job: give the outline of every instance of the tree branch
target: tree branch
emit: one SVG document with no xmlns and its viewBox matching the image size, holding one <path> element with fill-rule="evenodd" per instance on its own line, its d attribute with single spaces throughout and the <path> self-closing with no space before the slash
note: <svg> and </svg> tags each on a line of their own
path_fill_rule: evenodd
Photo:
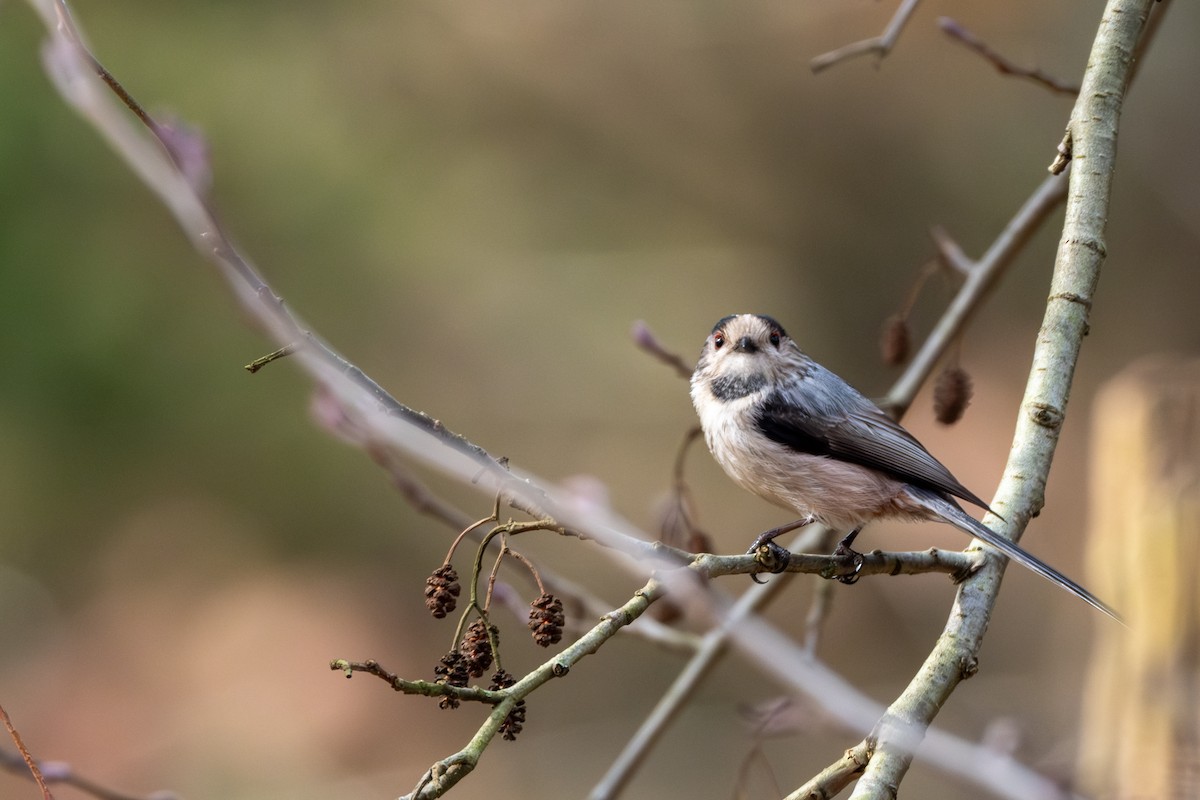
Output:
<svg viewBox="0 0 1200 800">
<path fill-rule="evenodd" d="M 1154 0 L 1110 0 L 1105 10 L 1068 128 L 1072 138 L 1076 164 L 1072 171 L 1063 234 L 1056 259 L 1050 295 L 1014 437 L 1014 444 L 993 507 L 1005 513 L 1006 519 L 989 518 L 992 528 L 1016 540 L 1043 504 L 1045 483 L 1055 450 L 1099 272 L 1105 256 L 1104 236 L 1115 162 L 1117 129 L 1134 50 Z M 856 786 L 852 798 L 892 798 L 912 759 L 913 736 L 927 727 L 957 684 L 972 673 L 998 592 L 1005 562 L 996 558 L 961 586 L 945 629 L 917 676 L 890 708 L 877 731 L 877 749 Z"/>
<path fill-rule="evenodd" d="M 1067 83 L 1055 78 L 1040 69 L 1021 67 L 991 48 L 982 40 L 951 17 L 942 17 L 938 19 L 938 26 L 952 39 L 962 44 L 985 59 L 1001 74 L 1024 78 L 1059 94 L 1078 95 L 1079 86 Z"/>
<path fill-rule="evenodd" d="M 498 731 L 501 723 L 516 704 L 546 682 L 566 676 L 574 665 L 586 656 L 594 653 L 620 630 L 640 617 L 653 602 L 662 597 L 666 590 L 665 585 L 656 579 L 652 579 L 622 606 L 606 615 L 587 633 L 571 645 L 531 672 L 511 687 L 495 694 L 506 694 L 505 699 L 499 703 L 473 738 L 463 749 L 432 766 L 425 774 L 411 793 L 401 800 L 430 800 L 441 796 L 474 769 L 487 746 Z M 339 669 L 346 662 L 333 662 L 332 668 Z"/>
</svg>

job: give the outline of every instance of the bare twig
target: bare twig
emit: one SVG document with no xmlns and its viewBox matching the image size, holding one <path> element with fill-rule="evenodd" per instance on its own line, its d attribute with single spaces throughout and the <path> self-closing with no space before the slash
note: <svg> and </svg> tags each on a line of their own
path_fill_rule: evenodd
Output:
<svg viewBox="0 0 1200 800">
<path fill-rule="evenodd" d="M 938 19 L 938 26 L 952 39 L 959 42 L 985 59 L 1000 73 L 1030 80 L 1054 92 L 1073 96 L 1078 94 L 1080 86 L 1062 81 L 1037 68 L 1028 68 L 1019 66 L 990 47 L 982 40 L 951 17 L 942 17 Z"/>
<path fill-rule="evenodd" d="M 753 745 L 744 758 L 738 770 L 737 776 L 738 798 L 747 798 L 751 796 L 747 788 L 751 774 L 751 770 L 755 763 L 761 763 L 765 774 L 771 785 L 771 796 L 782 796 L 782 791 L 770 761 L 766 755 L 760 741 L 755 741 Z"/>
<path fill-rule="evenodd" d="M 674 369 L 678 375 L 686 379 L 690 378 L 693 370 L 681 356 L 665 347 L 644 321 L 639 320 L 634 323 L 631 332 L 631 336 L 636 345 L 643 350 Z"/>
<path fill-rule="evenodd" d="M 975 311 L 982 303 L 1005 270 L 1049 215 L 1066 197 L 1067 181 L 1059 176 L 1051 176 L 1042 181 L 977 262 L 969 262 L 960 250 L 944 232 L 936 228 L 933 235 L 940 254 L 968 277 L 945 312 L 882 404 L 896 414 L 908 408 L 918 389 L 927 379 L 946 350 L 962 332 Z"/>
<path fill-rule="evenodd" d="M 68 763 L 57 761 L 38 761 L 32 757 L 12 723 L 6 711 L 0 705 L 0 718 L 17 747 L 17 754 L 0 748 L 0 767 L 34 781 L 38 786 L 44 800 L 54 800 L 49 786 L 56 784 L 73 787 L 100 800 L 177 800 L 177 795 L 170 792 L 160 791 L 146 797 L 132 795 L 109 788 L 75 773 Z"/>
<path fill-rule="evenodd" d="M 805 619 L 803 647 L 807 656 L 815 659 L 825 623 L 832 607 L 832 593 L 834 586 L 833 582 L 824 581 L 819 583 L 814 587 L 809 609 Z"/>
<path fill-rule="evenodd" d="M 53 796 L 44 779 L 38 764 L 27 749 L 19 733 L 14 726 L 6 710 L 0 704 L 0 717 L 6 730 L 16 746 L 26 770 L 38 786 L 45 800 L 53 800 Z"/>
<path fill-rule="evenodd" d="M 810 68 L 816 73 L 850 58 L 873 53 L 881 59 L 888 55 L 898 39 L 900 34 L 919 4 L 920 0 L 903 0 L 883 33 L 879 36 L 852 43 L 813 58 L 810 63 Z"/>
<path fill-rule="evenodd" d="M 733 632 L 740 623 L 779 594 L 791 581 L 788 574 L 762 584 L 755 584 L 741 595 L 720 624 L 704 636 L 696 652 L 627 743 L 606 773 L 590 792 L 588 800 L 609 800 L 618 796 L 673 721 L 693 695 L 700 683 L 717 664 L 728 648 Z M 794 550 L 807 549 L 824 535 L 822 526 L 810 526 L 788 545 Z"/>
<path fill-rule="evenodd" d="M 359 672 L 375 676 L 390 686 L 393 690 L 404 694 L 437 697 L 449 696 L 461 700 L 479 702 L 492 705 L 496 705 L 508 696 L 504 691 L 494 691 L 471 687 L 461 687 L 421 680 L 406 680 L 385 669 L 377 662 L 371 659 L 360 662 L 343 659 L 336 659 L 330 662 L 330 670 L 344 673 L 346 678 L 351 678 L 355 672 Z"/>
</svg>

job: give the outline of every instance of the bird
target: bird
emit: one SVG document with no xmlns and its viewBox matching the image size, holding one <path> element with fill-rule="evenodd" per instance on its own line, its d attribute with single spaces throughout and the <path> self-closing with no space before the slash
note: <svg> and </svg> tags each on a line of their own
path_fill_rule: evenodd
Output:
<svg viewBox="0 0 1200 800">
<path fill-rule="evenodd" d="M 748 492 L 801 515 L 797 522 L 760 534 L 748 552 L 755 553 L 781 533 L 816 521 L 846 534 L 835 552 L 848 553 L 853 540 L 867 523 L 882 519 L 943 521 L 976 538 L 1120 622 L 1118 613 L 1081 585 L 967 514 L 958 499 L 993 513 L 986 502 L 968 489 L 908 431 L 843 379 L 805 354 L 774 318 L 760 314 L 736 314 L 720 319 L 707 337 L 690 383 L 692 399 L 710 452 L 729 477 Z"/>
</svg>

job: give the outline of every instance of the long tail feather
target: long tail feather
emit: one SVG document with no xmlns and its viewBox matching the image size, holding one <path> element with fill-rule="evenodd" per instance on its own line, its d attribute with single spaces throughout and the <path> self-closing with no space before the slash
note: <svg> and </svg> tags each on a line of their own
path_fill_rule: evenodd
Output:
<svg viewBox="0 0 1200 800">
<path fill-rule="evenodd" d="M 1054 584 L 1064 589 L 1120 623 L 1125 623 L 1117 612 L 1082 586 L 1006 538 L 1001 536 L 967 514 L 957 503 L 934 492 L 922 489 L 913 492 L 933 512 L 949 523 L 1000 551 L 1012 560 Z"/>
</svg>

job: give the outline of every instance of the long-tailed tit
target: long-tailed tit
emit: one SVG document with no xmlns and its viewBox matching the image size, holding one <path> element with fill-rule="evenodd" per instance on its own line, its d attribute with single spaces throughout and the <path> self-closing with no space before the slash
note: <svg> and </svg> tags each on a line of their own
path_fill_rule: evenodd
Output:
<svg viewBox="0 0 1200 800">
<path fill-rule="evenodd" d="M 880 518 L 948 522 L 1116 619 L 1118 615 L 1086 589 L 965 513 L 955 496 L 989 511 L 987 504 L 965 487 L 907 431 L 846 382 L 808 357 L 773 318 L 745 313 L 720 320 L 709 335 L 691 381 L 691 395 L 710 450 L 727 474 L 743 488 L 802 517 L 796 524 L 764 533 L 749 551 L 755 552 L 779 533 L 815 521 L 848 533 L 841 543 L 846 550 L 864 525 Z"/>
</svg>

